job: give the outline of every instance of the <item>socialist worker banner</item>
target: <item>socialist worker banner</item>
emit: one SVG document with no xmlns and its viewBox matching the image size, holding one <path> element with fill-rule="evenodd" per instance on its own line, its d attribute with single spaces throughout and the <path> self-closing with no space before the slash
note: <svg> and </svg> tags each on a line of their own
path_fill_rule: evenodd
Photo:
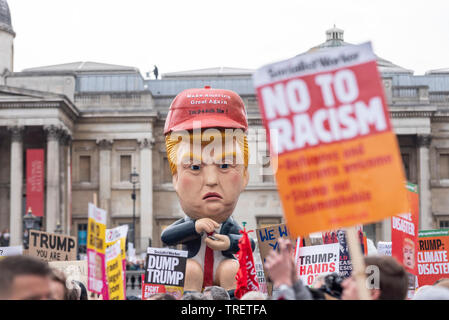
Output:
<svg viewBox="0 0 449 320">
<path fill-rule="evenodd" d="M 417 184 L 407 183 L 407 193 L 409 200 L 410 207 L 406 213 L 391 217 L 392 256 L 396 258 L 406 269 L 410 273 L 417 276 L 417 254 L 419 219 L 419 201 Z"/>
<path fill-rule="evenodd" d="M 44 149 L 27 149 L 26 154 L 26 193 L 27 191 L 26 200 L 26 210 L 28 210 L 30 207 L 34 216 L 43 217 L 44 213 Z"/>
<path fill-rule="evenodd" d="M 341 47 L 300 55 L 288 60 L 265 66 L 257 70 L 253 77 L 263 120 L 268 136 L 272 160 L 277 163 L 276 179 L 287 224 L 294 238 L 315 232 L 375 222 L 407 210 L 408 206 L 403 168 L 396 137 L 392 128 L 374 53 L 369 42 L 361 45 Z"/>
<path fill-rule="evenodd" d="M 449 245 L 449 229 L 444 230 L 425 230 L 419 232 L 417 261 L 418 265 L 418 284 L 420 287 L 424 285 L 431 285 L 440 278 L 449 278 L 449 259 L 448 255 Z"/>
</svg>

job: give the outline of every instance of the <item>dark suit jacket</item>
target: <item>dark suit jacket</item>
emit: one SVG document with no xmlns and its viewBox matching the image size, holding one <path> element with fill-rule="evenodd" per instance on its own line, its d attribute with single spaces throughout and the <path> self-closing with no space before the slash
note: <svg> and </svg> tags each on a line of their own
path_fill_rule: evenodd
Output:
<svg viewBox="0 0 449 320">
<path fill-rule="evenodd" d="M 188 253 L 188 258 L 195 256 L 199 251 L 201 244 L 201 235 L 196 232 L 195 227 L 195 221 L 188 217 L 185 217 L 175 222 L 164 230 L 161 235 L 161 239 L 164 244 L 168 246 L 172 246 L 180 244 L 183 244 Z M 230 249 L 221 252 L 226 257 L 235 259 L 233 255 L 239 251 L 238 242 L 242 235 L 240 232 L 241 228 L 231 216 L 226 221 L 222 223 L 221 228 L 219 233 L 228 236 L 230 239 Z M 255 242 L 250 238 L 252 250 L 254 251 L 255 247 Z"/>
</svg>

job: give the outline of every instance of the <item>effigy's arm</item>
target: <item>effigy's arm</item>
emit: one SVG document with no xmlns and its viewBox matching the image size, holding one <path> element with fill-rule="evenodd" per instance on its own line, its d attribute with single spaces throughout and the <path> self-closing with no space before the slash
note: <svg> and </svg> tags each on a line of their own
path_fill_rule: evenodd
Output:
<svg viewBox="0 0 449 320">
<path fill-rule="evenodd" d="M 180 219 L 168 227 L 162 232 L 161 237 L 162 242 L 167 245 L 170 246 L 181 244 L 197 239 L 198 239 L 202 236 L 196 232 L 195 227 L 195 220 L 190 220 Z"/>
</svg>

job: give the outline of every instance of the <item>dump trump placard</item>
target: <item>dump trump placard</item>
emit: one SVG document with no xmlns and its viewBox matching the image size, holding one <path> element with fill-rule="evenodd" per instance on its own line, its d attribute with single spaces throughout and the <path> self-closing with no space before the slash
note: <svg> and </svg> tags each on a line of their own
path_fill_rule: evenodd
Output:
<svg viewBox="0 0 449 320">
<path fill-rule="evenodd" d="M 374 54 L 369 43 L 360 45 L 340 47 L 301 55 L 288 60 L 266 66 L 257 70 L 253 77 L 263 121 L 267 132 L 272 158 L 277 158 L 276 178 L 286 220 L 293 237 L 302 236 L 316 232 L 378 221 L 407 210 L 407 200 L 404 186 L 405 178 L 396 137 L 392 129 Z"/>
<path fill-rule="evenodd" d="M 144 283 L 150 284 L 154 287 L 152 290 L 151 286 L 146 286 L 149 292 L 166 292 L 172 294 L 178 299 L 182 297 L 185 277 L 185 272 L 188 252 L 183 250 L 178 250 L 162 248 L 163 249 L 155 248 L 147 248 L 145 275 Z"/>
</svg>

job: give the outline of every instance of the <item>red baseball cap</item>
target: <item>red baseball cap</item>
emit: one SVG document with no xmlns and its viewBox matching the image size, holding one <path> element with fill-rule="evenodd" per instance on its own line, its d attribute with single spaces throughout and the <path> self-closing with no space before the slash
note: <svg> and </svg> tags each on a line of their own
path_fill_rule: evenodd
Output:
<svg viewBox="0 0 449 320">
<path fill-rule="evenodd" d="M 233 91 L 222 89 L 212 89 L 207 86 L 203 88 L 188 89 L 183 91 L 176 96 L 171 105 L 166 120 L 164 130 L 164 134 L 174 131 L 199 129 L 208 128 L 231 128 L 242 129 L 247 132 L 248 125 L 246 112 L 244 104 L 240 96 Z"/>
</svg>

